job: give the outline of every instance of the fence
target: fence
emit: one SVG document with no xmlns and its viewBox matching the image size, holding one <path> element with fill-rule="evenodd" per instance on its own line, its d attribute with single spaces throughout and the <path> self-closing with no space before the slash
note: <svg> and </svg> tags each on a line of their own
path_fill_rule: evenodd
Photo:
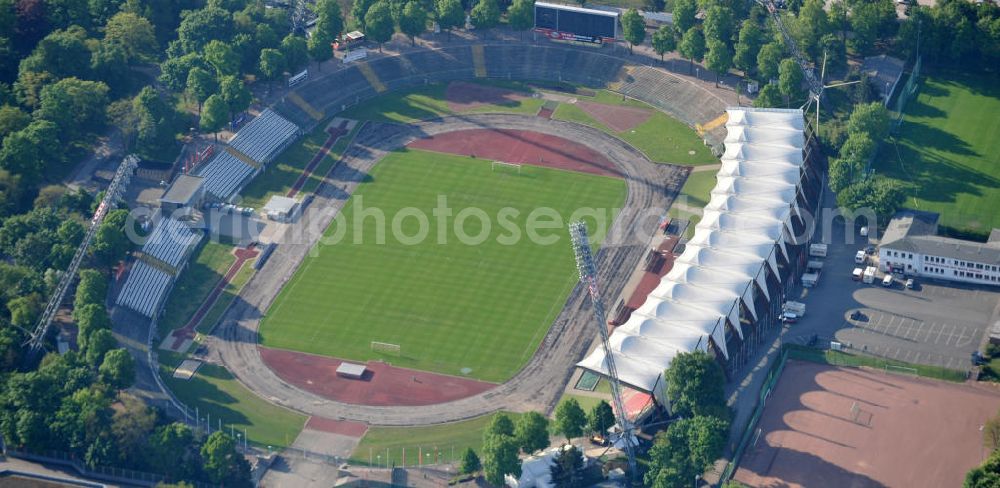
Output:
<svg viewBox="0 0 1000 488">
<path fill-rule="evenodd" d="M 732 458 L 720 478 L 720 484 L 732 478 L 746 449 L 756 432 L 755 428 L 765 408 L 767 399 L 781 375 L 788 359 L 792 359 L 836 366 L 865 367 L 880 370 L 887 374 L 896 374 L 922 377 L 955 382 L 965 382 L 968 376 L 967 372 L 940 367 L 909 363 L 842 351 L 822 349 L 796 344 L 784 343 L 777 358 L 772 364 L 763 383 L 753 412 L 746 424 Z"/>
<path fill-rule="evenodd" d="M 121 468 L 98 466 L 88 466 L 70 454 L 62 451 L 52 451 L 32 452 L 13 449 L 7 449 L 6 454 L 15 458 L 70 467 L 83 477 L 96 479 L 110 482 L 141 486 L 155 486 L 164 480 L 166 476 L 157 474 Z M 211 486 L 203 484 L 196 484 L 196 486 Z"/>
</svg>

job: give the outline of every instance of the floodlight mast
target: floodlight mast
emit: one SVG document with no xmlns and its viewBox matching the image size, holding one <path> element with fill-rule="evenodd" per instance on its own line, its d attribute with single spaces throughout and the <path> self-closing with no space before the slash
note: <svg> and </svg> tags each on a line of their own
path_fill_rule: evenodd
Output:
<svg viewBox="0 0 1000 488">
<path fill-rule="evenodd" d="M 577 268 L 581 283 L 586 286 L 592 303 L 595 321 L 600 333 L 611 385 L 612 397 L 616 415 L 616 420 L 622 431 L 622 437 L 630 471 L 630 476 L 634 478 L 637 472 L 635 453 L 632 443 L 632 434 L 633 426 L 627 417 L 621 395 L 621 386 L 609 342 L 609 334 L 607 328 L 606 314 L 602 303 L 597 281 L 597 275 L 595 263 L 591 252 L 586 225 L 581 221 L 570 223 L 569 227 Z"/>
</svg>

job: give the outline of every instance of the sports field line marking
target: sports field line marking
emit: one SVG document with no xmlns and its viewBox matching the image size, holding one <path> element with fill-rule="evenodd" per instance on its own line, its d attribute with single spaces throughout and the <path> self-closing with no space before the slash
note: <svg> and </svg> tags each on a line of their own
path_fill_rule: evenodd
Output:
<svg viewBox="0 0 1000 488">
<path fill-rule="evenodd" d="M 951 345 L 951 341 L 954 337 L 954 333 L 957 329 L 957 325 L 953 325 L 953 327 L 949 334 L 947 339 L 946 340 L 945 345 Z"/>
</svg>

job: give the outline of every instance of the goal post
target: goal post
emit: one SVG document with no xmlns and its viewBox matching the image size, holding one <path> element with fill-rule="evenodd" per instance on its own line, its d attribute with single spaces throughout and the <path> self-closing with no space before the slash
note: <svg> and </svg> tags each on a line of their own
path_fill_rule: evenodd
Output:
<svg viewBox="0 0 1000 488">
<path fill-rule="evenodd" d="M 498 169 L 502 172 L 512 172 L 520 175 L 522 165 L 518 163 L 513 163 L 495 160 L 491 162 L 491 171 L 497 173 Z"/>
<path fill-rule="evenodd" d="M 375 341 L 371 341 L 371 351 L 399 356 L 401 352 L 401 346 L 397 344 Z"/>
</svg>

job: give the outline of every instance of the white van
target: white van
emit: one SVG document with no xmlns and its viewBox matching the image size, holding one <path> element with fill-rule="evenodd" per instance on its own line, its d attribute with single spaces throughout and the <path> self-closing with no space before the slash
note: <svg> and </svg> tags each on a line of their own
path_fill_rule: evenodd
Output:
<svg viewBox="0 0 1000 488">
<path fill-rule="evenodd" d="M 867 256 L 867 255 L 864 250 L 858 250 L 855 256 L 855 263 L 858 264 L 864 264 L 866 260 Z"/>
<path fill-rule="evenodd" d="M 891 287 L 893 284 L 893 276 L 890 274 L 886 274 L 883 279 L 881 284 L 885 287 Z"/>
<path fill-rule="evenodd" d="M 864 270 L 863 269 L 859 267 L 860 268 L 855 268 L 852 273 L 852 279 L 855 281 L 861 281 Z"/>
</svg>

